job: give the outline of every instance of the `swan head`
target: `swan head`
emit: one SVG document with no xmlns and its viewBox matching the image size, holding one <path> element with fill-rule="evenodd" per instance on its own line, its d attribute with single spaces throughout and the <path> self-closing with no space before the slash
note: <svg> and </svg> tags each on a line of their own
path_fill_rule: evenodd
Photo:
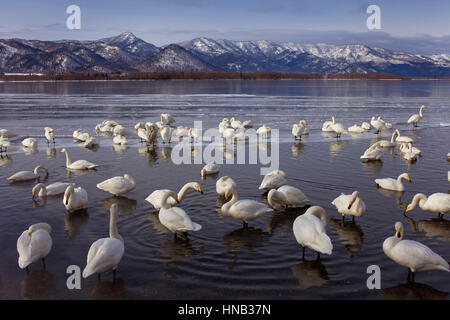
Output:
<svg viewBox="0 0 450 320">
<path fill-rule="evenodd" d="M 395 225 L 395 231 L 396 229 L 395 237 L 399 239 L 402 239 L 403 235 L 403 224 L 400 222 L 396 222 Z"/>
<path fill-rule="evenodd" d="M 31 225 L 28 229 L 28 235 L 31 237 L 33 233 L 34 232 L 40 229 L 42 229 L 48 232 L 49 233 L 51 233 L 52 229 L 50 225 L 46 223 L 39 223 Z"/>
<path fill-rule="evenodd" d="M 424 105 L 423 105 L 419 108 L 421 109 L 425 109 L 428 108 Z"/>
<path fill-rule="evenodd" d="M 45 179 L 49 176 L 49 172 L 48 171 L 45 167 L 41 166 L 36 166 L 34 170 L 34 173 L 37 174 L 38 174 L 39 170 L 41 170 L 42 169 L 45 173 Z"/>
<path fill-rule="evenodd" d="M 202 194 L 203 194 L 203 191 L 199 183 L 195 182 L 193 182 L 191 186 L 191 188 L 195 189 L 196 190 Z"/>
<path fill-rule="evenodd" d="M 60 151 L 60 153 L 62 153 L 66 152 L 66 149 L 64 148 L 63 147 Z"/>
<path fill-rule="evenodd" d="M 408 173 L 404 173 L 399 176 L 400 179 L 403 178 L 407 180 L 411 183 L 412 183 L 412 181 Z"/>
<path fill-rule="evenodd" d="M 68 205 L 70 196 L 72 195 L 75 189 L 73 189 L 75 188 L 71 185 L 67 187 L 64 194 L 63 201 L 65 205 Z"/>
<path fill-rule="evenodd" d="M 350 201 L 348 206 L 348 210 L 350 210 L 355 200 L 360 197 L 360 195 L 359 191 L 355 191 L 352 193 L 352 197 Z"/>
<path fill-rule="evenodd" d="M 41 190 L 45 190 L 45 188 L 44 184 L 40 183 L 39 183 L 35 185 L 32 190 L 32 198 L 34 199 L 37 193 L 38 194 Z"/>
<path fill-rule="evenodd" d="M 303 125 L 307 125 L 309 123 L 305 120 L 301 120 L 300 119 L 299 124 Z"/>
</svg>

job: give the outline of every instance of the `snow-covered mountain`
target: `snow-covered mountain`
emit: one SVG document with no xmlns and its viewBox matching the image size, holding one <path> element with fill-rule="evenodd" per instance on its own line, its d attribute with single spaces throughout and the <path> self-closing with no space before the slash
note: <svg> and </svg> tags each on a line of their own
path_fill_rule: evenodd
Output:
<svg viewBox="0 0 450 320">
<path fill-rule="evenodd" d="M 321 73 L 388 73 L 406 76 L 450 76 L 450 54 L 423 55 L 401 52 L 396 52 L 380 48 L 373 48 L 363 45 L 335 45 L 323 44 L 279 43 L 264 40 L 256 41 L 244 41 L 216 40 L 202 37 L 176 44 L 172 44 L 161 48 L 148 43 L 128 31 L 117 36 L 93 41 L 77 41 L 73 40 L 47 41 L 16 39 L 0 39 L 0 72 L 104 72 L 157 71 L 223 71 L 268 72 Z"/>
</svg>

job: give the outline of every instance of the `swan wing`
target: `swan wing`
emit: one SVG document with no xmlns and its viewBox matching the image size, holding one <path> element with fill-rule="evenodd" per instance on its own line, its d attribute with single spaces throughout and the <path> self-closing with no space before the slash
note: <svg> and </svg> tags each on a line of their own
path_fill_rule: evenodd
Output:
<svg viewBox="0 0 450 320">
<path fill-rule="evenodd" d="M 307 197 L 305 195 L 300 189 L 290 186 L 285 185 L 280 187 L 277 191 L 281 192 L 283 195 L 283 201 L 288 205 L 297 205 L 302 204 L 308 201 Z"/>
<path fill-rule="evenodd" d="M 124 251 L 124 246 L 123 242 L 117 239 L 113 238 L 103 238 L 94 242 L 91 246 L 88 253 L 88 259 L 87 264 L 83 272 L 83 277 L 86 278 L 93 274 L 102 272 L 106 271 L 110 269 L 114 269 L 119 263 L 123 255 Z"/>
<path fill-rule="evenodd" d="M 431 250 L 430 248 L 419 242 L 411 240 L 402 240 L 395 245 L 391 251 L 391 256 L 393 260 L 401 265 L 411 268 L 412 271 L 416 271 L 436 269 L 446 270 L 449 271 L 449 264 L 440 256 Z"/>
<path fill-rule="evenodd" d="M 133 183 L 123 177 L 119 176 L 118 176 L 106 180 L 98 184 L 97 183 L 97 188 L 108 192 L 114 194 L 122 194 L 132 190 L 135 187 Z"/>
<path fill-rule="evenodd" d="M 19 258 L 18 261 L 19 267 L 23 269 L 24 268 L 30 263 L 31 263 L 29 246 L 31 241 L 31 237 L 29 235 L 29 231 L 25 230 L 19 237 L 17 241 L 17 250 L 19 254 Z"/>
<path fill-rule="evenodd" d="M 37 175 L 33 172 L 29 171 L 20 171 L 7 178 L 7 180 L 14 181 L 21 181 L 34 179 L 39 176 Z"/>
<path fill-rule="evenodd" d="M 233 217 L 240 220 L 249 221 L 253 220 L 266 213 L 273 212 L 273 209 L 269 208 L 266 204 L 253 200 L 239 200 L 229 208 L 229 214 Z"/>
<path fill-rule="evenodd" d="M 98 166 L 88 161 L 84 160 L 78 160 L 74 162 L 68 167 L 71 169 L 77 169 L 81 170 L 86 169 L 92 169 Z"/>
<path fill-rule="evenodd" d="M 48 196 L 64 193 L 68 186 L 72 186 L 76 185 L 74 183 L 56 182 L 51 184 L 46 187 L 47 193 Z"/>
<path fill-rule="evenodd" d="M 49 233 L 46 230 L 40 229 L 33 232 L 29 246 L 31 262 L 33 262 L 46 257 L 50 251 L 52 246 L 52 239 Z"/>
<path fill-rule="evenodd" d="M 193 223 L 189 216 L 183 209 L 177 207 L 173 207 L 169 209 L 163 209 L 160 211 L 159 218 L 162 224 L 173 232 L 178 231 L 184 232 L 191 231 L 197 231 L 201 229 L 201 225 L 197 224 L 198 223 Z"/>
<path fill-rule="evenodd" d="M 265 176 L 259 187 L 260 191 L 262 189 L 276 189 L 285 184 L 287 179 L 283 176 L 279 174 L 270 174 Z"/>
<path fill-rule="evenodd" d="M 150 203 L 157 209 L 161 209 L 162 205 L 162 200 L 165 194 L 171 192 L 171 190 L 167 189 L 160 189 L 152 192 L 145 200 Z M 171 197 L 166 201 L 169 205 L 173 206 L 177 204 L 176 200 Z"/>
<path fill-rule="evenodd" d="M 443 213 L 450 213 L 450 194 L 440 193 L 436 193 L 429 196 L 426 202 L 426 207 L 438 212 Z"/>
</svg>

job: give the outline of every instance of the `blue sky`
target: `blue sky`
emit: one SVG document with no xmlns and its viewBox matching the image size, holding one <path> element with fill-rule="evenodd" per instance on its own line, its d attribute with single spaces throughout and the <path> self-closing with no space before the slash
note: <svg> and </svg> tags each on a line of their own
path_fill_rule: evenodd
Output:
<svg viewBox="0 0 450 320">
<path fill-rule="evenodd" d="M 159 46 L 189 40 L 196 37 L 203 36 L 217 39 L 289 41 L 307 43 L 322 43 L 339 44 L 360 43 L 389 49 L 428 54 L 435 53 L 450 53 L 450 0 L 421 1 L 415 0 L 382 0 L 372 1 L 350 0 L 201 0 L 131 0 L 118 2 L 101 0 L 94 1 L 82 0 L 0 0 L 0 38 L 20 38 L 46 40 L 73 39 L 80 40 L 91 40 L 116 35 L 125 31 L 130 31 L 145 40 Z M 67 18 L 66 9 L 71 3 L 81 7 L 81 30 L 68 30 L 64 24 Z M 377 4 L 381 9 L 381 30 L 368 30 L 366 26 L 367 13 L 366 8 L 371 4 Z"/>
</svg>

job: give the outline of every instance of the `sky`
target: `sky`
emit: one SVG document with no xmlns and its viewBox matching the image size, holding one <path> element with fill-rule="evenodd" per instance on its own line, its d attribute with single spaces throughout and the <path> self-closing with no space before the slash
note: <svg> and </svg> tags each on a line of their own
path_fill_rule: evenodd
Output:
<svg viewBox="0 0 450 320">
<path fill-rule="evenodd" d="M 424 54 L 445 53 L 450 54 L 450 0 L 380 0 L 372 1 L 350 0 L 166 0 L 131 0 L 118 2 L 102 0 L 0 0 L 0 38 L 19 38 L 45 40 L 71 39 L 76 40 L 93 40 L 117 35 L 123 32 L 131 32 L 146 41 L 159 46 L 190 40 L 200 36 L 216 39 L 243 40 L 267 40 L 277 42 L 322 43 L 337 44 L 361 44 L 393 50 Z M 71 30 L 66 27 L 66 21 L 69 16 L 66 12 L 66 7 L 75 4 L 81 8 L 81 30 Z M 366 12 L 368 5 L 379 5 L 381 12 L 381 30 L 369 30 L 366 25 L 366 21 L 370 14 Z"/>
</svg>

